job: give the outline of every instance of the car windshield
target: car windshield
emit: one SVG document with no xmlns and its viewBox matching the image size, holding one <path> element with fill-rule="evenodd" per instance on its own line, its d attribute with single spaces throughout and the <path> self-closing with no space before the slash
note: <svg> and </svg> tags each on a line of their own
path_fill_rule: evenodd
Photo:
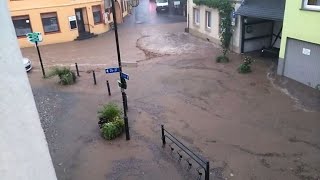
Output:
<svg viewBox="0 0 320 180">
<path fill-rule="evenodd" d="M 167 3 L 169 1 L 167 0 L 157 0 L 157 3 Z"/>
</svg>

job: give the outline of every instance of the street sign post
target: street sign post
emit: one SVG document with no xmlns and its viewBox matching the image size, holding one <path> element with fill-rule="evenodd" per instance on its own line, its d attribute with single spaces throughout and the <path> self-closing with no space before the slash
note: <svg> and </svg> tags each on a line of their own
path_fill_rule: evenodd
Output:
<svg viewBox="0 0 320 180">
<path fill-rule="evenodd" d="M 116 67 L 111 67 L 113 68 L 106 68 L 105 71 L 107 74 L 113 73 L 120 72 L 120 68 Z"/>
<path fill-rule="evenodd" d="M 43 65 L 40 51 L 38 45 L 39 42 L 42 42 L 43 39 L 41 33 L 39 32 L 32 32 L 34 33 L 30 33 L 26 34 L 27 37 L 29 42 L 33 44 L 35 44 L 39 58 L 42 71 L 43 75 L 44 79 L 45 77 L 45 71 Z"/>
<path fill-rule="evenodd" d="M 112 6 L 112 11 L 114 23 L 114 29 L 116 45 L 118 61 L 120 76 L 120 83 L 122 84 L 121 91 L 123 103 L 123 111 L 125 128 L 126 140 L 130 140 L 130 136 L 128 119 L 127 114 L 127 100 L 125 90 L 123 85 L 126 84 L 125 79 L 121 76 L 122 70 L 121 60 L 121 56 L 119 44 L 118 34 L 117 25 L 117 21 L 115 4 L 115 0 L 111 0 Z"/>
<path fill-rule="evenodd" d="M 129 80 L 129 75 L 125 73 L 121 72 L 120 74 L 122 78 L 123 78 L 127 80 Z"/>
</svg>

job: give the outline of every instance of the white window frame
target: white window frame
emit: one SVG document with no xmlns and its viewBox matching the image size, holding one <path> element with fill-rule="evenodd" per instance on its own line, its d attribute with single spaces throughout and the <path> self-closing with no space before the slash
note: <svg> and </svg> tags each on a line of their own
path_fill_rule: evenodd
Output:
<svg viewBox="0 0 320 180">
<path fill-rule="evenodd" d="M 193 16 L 194 16 L 193 20 L 194 24 L 199 25 L 200 25 L 200 9 L 198 8 L 193 8 L 194 11 Z"/>
<path fill-rule="evenodd" d="M 320 5 L 308 5 L 308 0 L 303 0 L 303 8 L 306 9 L 311 10 L 315 10 L 320 11 Z"/>
<path fill-rule="evenodd" d="M 212 12 L 208 10 L 205 11 L 206 26 L 207 29 L 211 29 L 212 27 Z M 208 26 L 209 24 L 209 20 L 208 15 L 210 15 L 210 26 Z"/>
</svg>

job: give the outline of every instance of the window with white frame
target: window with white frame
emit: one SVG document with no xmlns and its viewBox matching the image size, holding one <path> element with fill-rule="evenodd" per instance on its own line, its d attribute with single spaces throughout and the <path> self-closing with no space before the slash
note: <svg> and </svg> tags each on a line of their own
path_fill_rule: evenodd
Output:
<svg viewBox="0 0 320 180">
<path fill-rule="evenodd" d="M 206 21 L 206 28 L 211 29 L 211 12 L 210 11 L 206 11 L 206 17 L 205 15 Z"/>
<path fill-rule="evenodd" d="M 194 23 L 198 25 L 200 24 L 200 10 L 196 8 L 194 8 L 193 11 Z"/>
<path fill-rule="evenodd" d="M 320 12 L 320 0 L 304 0 L 303 5 L 304 8 L 306 9 L 315 10 L 319 10 Z"/>
</svg>

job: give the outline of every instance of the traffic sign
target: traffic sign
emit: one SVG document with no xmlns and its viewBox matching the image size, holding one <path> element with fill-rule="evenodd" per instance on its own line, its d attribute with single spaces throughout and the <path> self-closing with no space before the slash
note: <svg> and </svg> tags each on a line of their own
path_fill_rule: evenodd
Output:
<svg viewBox="0 0 320 180">
<path fill-rule="evenodd" d="M 122 83 L 121 80 L 118 80 L 118 85 L 120 88 L 127 89 L 127 84 L 125 80 L 124 79 Z"/>
<path fill-rule="evenodd" d="M 125 73 L 121 73 L 121 77 L 125 79 L 129 80 L 129 75 Z"/>
<path fill-rule="evenodd" d="M 32 32 L 34 33 L 30 33 L 26 34 L 27 37 L 29 42 L 34 43 L 38 42 L 42 42 L 43 39 L 41 33 L 39 32 Z"/>
<path fill-rule="evenodd" d="M 106 68 L 105 71 L 107 74 L 112 73 L 120 72 L 120 69 L 117 67 L 113 67 L 115 68 Z"/>
</svg>

